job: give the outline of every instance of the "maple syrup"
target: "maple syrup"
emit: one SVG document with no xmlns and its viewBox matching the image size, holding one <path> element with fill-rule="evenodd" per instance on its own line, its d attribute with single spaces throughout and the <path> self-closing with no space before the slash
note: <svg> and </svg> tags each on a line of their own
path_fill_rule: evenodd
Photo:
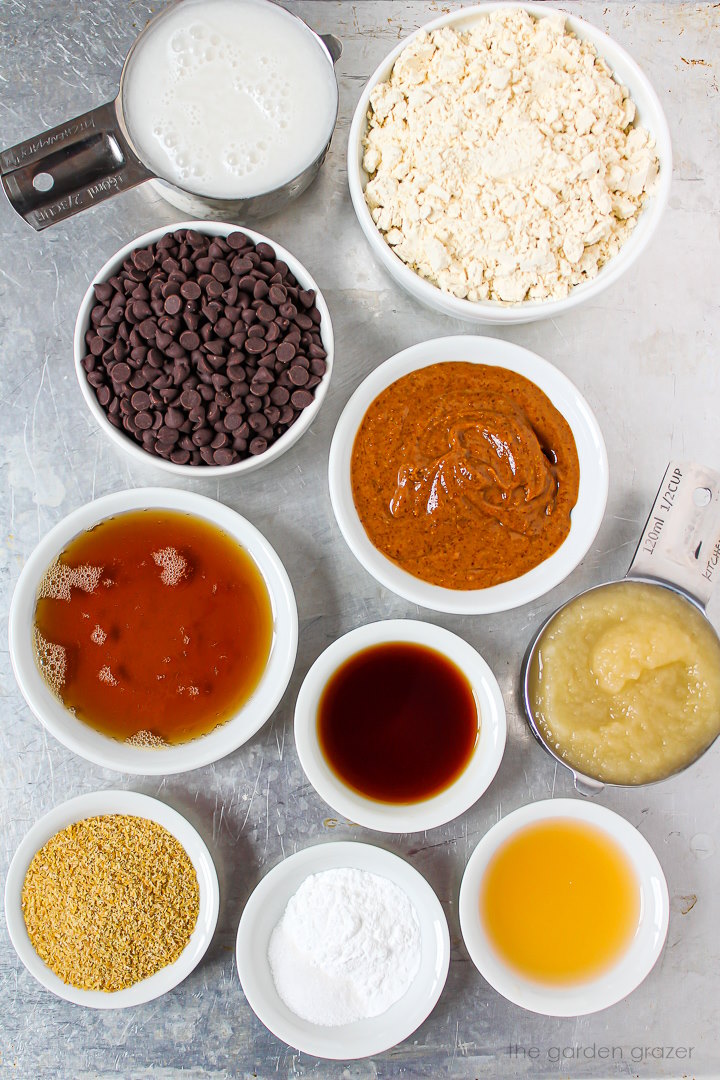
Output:
<svg viewBox="0 0 720 1080">
<path fill-rule="evenodd" d="M 193 515 L 160 509 L 146 509 L 117 515 L 74 537 L 46 572 L 38 590 L 34 630 L 36 662 L 50 688 L 79 719 L 114 739 L 149 746 L 183 743 L 208 733 L 235 714 L 253 693 L 266 667 L 273 636 L 272 608 L 266 584 L 256 564 L 239 544 L 217 526 Z"/>
</svg>

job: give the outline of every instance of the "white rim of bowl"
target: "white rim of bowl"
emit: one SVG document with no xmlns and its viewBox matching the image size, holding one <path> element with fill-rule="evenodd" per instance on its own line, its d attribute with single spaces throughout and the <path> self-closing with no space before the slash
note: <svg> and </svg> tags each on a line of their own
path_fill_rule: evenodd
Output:
<svg viewBox="0 0 720 1080">
<path fill-rule="evenodd" d="M 486 791 L 496 774 L 502 759 L 506 742 L 506 715 L 501 691 L 493 673 L 479 653 L 461 637 L 431 623 L 412 620 L 390 620 L 366 624 L 337 639 L 316 660 L 303 681 L 296 704 L 294 727 L 296 746 L 301 765 L 313 787 L 332 809 L 359 825 L 385 833 L 409 833 L 427 830 L 449 822 L 471 807 Z M 329 680 L 346 660 L 368 648 L 394 642 L 410 642 L 428 647 L 450 660 L 463 674 L 471 686 L 480 718 L 479 738 L 466 767 L 456 780 L 437 795 L 414 803 L 392 804 L 368 798 L 346 785 L 331 769 L 320 748 L 317 731 L 317 712 L 320 699 Z"/>
<path fill-rule="evenodd" d="M 608 494 L 609 475 L 607 454 L 602 434 L 592 410 L 575 385 L 561 371 L 535 353 L 502 339 L 469 335 L 431 339 L 402 350 L 377 367 L 359 386 L 342 411 L 333 436 L 329 458 L 329 488 L 334 514 L 343 537 L 357 559 L 378 582 L 406 600 L 432 610 L 464 615 L 497 613 L 534 601 L 562 582 L 574 570 L 591 547 L 603 518 Z M 455 590 L 433 585 L 406 572 L 375 548 L 367 535 L 356 510 L 351 490 L 350 471 L 353 442 L 368 407 L 383 390 L 408 373 L 433 364 L 460 361 L 505 367 L 526 377 L 542 390 L 570 425 L 576 444 L 580 468 L 579 496 L 571 515 L 571 531 L 561 545 L 548 558 L 518 578 L 485 589 Z"/>
<path fill-rule="evenodd" d="M 601 30 L 575 15 L 541 3 L 526 3 L 509 0 L 493 0 L 483 4 L 458 9 L 426 23 L 400 41 L 376 68 L 366 84 L 352 118 L 348 142 L 348 180 L 351 199 L 359 224 L 373 252 L 388 273 L 409 293 L 425 305 L 455 317 L 491 324 L 514 324 L 553 317 L 594 296 L 618 280 L 642 254 L 655 232 L 668 201 L 672 178 L 672 150 L 669 127 L 658 96 L 641 68 L 623 48 Z M 362 167 L 362 142 L 366 129 L 370 95 L 377 84 L 388 79 L 396 59 L 407 45 L 419 35 L 445 26 L 472 22 L 494 10 L 518 7 L 537 18 L 561 16 L 569 29 L 581 39 L 590 41 L 608 64 L 616 81 L 628 86 L 636 106 L 639 88 L 647 104 L 639 121 L 654 136 L 660 167 L 657 185 L 633 232 L 616 255 L 602 267 L 596 278 L 572 288 L 567 297 L 555 300 L 531 301 L 505 305 L 498 301 L 472 301 L 452 296 L 416 273 L 395 254 L 378 230 L 365 201 L 364 193 L 367 176 Z"/>
<path fill-rule="evenodd" d="M 5 912 L 10 939 L 21 961 L 35 979 L 57 996 L 78 1005 L 98 1009 L 118 1009 L 143 1004 L 161 996 L 175 987 L 193 971 L 207 951 L 217 923 L 219 907 L 219 888 L 217 874 L 209 850 L 197 831 L 184 816 L 163 802 L 140 793 L 122 790 L 105 790 L 79 796 L 54 807 L 30 828 L 18 847 L 8 869 L 5 891 Z M 34 856 L 52 836 L 75 822 L 96 816 L 124 814 L 145 818 L 160 824 L 180 842 L 195 868 L 200 892 L 198 919 L 188 944 L 175 962 L 128 988 L 112 992 L 83 990 L 64 983 L 38 955 L 31 943 L 22 915 L 22 889 L 29 864 Z"/>
<path fill-rule="evenodd" d="M 669 923 L 669 897 L 663 870 L 651 846 L 635 827 L 615 812 L 596 804 L 573 799 L 550 799 L 526 805 L 514 811 L 491 828 L 480 841 L 467 864 L 459 893 L 459 917 L 462 934 L 470 957 L 482 976 L 501 995 L 525 1009 L 549 1016 L 578 1016 L 602 1010 L 616 1003 L 636 989 L 649 973 L 661 954 Z M 497 953 L 482 925 L 479 903 L 483 878 L 491 859 L 504 843 L 526 827 L 541 821 L 561 819 L 584 823 L 600 829 L 621 848 L 633 868 L 641 893 L 638 928 L 632 941 L 622 956 L 604 973 L 587 982 L 576 983 L 563 988 L 545 985 L 525 977 L 510 967 Z"/>
<path fill-rule="evenodd" d="M 251 472 L 275 460 L 293 446 L 311 425 L 326 397 L 333 368 L 334 352 L 334 334 L 327 304 L 315 280 L 298 258 L 271 238 L 241 225 L 207 220 L 189 220 L 162 226 L 136 237 L 117 251 L 94 276 L 84 295 L 77 314 L 74 333 L 74 355 L 76 375 L 85 402 L 96 423 L 113 444 L 128 454 L 139 464 L 154 466 L 168 473 L 187 478 L 228 477 Z M 327 369 L 316 389 L 313 403 L 304 410 L 292 426 L 263 453 L 228 466 L 206 465 L 178 465 L 141 449 L 126 432 L 115 428 L 107 419 L 88 381 L 81 361 L 87 353 L 84 341 L 85 333 L 89 326 L 91 309 L 96 303 L 93 285 L 105 281 L 116 273 L 125 259 L 134 251 L 155 242 L 165 235 L 182 229 L 191 229 L 209 236 L 225 237 L 232 232 L 242 232 L 256 244 L 265 243 L 273 247 L 278 259 L 285 261 L 301 287 L 316 292 L 316 304 L 321 315 L 320 331 L 327 356 Z"/>
<path fill-rule="evenodd" d="M 335 842 L 313 845 L 286 858 L 263 877 L 249 898 L 239 923 L 236 946 L 236 962 L 243 991 L 252 1009 L 264 1025 L 281 1040 L 307 1054 L 331 1060 L 352 1060 L 384 1052 L 410 1036 L 432 1012 L 442 992 L 449 968 L 450 946 L 448 926 L 441 904 L 427 880 L 404 859 L 385 849 L 361 842 Z M 404 996 L 380 1016 L 341 1026 L 327 1027 L 312 1024 L 295 1015 L 280 998 L 274 984 L 267 957 L 269 939 L 292 896 L 309 875 L 337 868 L 355 868 L 385 877 L 403 889 L 413 904 L 420 922 L 422 955 L 420 971 Z"/>
<path fill-rule="evenodd" d="M 219 760 L 248 741 L 272 715 L 287 688 L 296 660 L 298 636 L 297 608 L 291 582 L 277 553 L 258 529 L 232 509 L 212 499 L 179 489 L 141 488 L 114 493 L 80 507 L 60 521 L 33 550 L 21 572 L 12 597 L 9 621 L 9 649 L 14 675 L 26 702 L 40 723 L 65 746 L 88 761 L 117 771 L 135 775 L 166 775 L 189 771 Z M 269 660 L 257 687 L 239 711 L 211 732 L 187 743 L 156 749 L 134 747 L 108 737 L 72 715 L 51 692 L 35 664 L 31 638 L 37 587 L 47 567 L 75 536 L 99 522 L 127 512 L 146 509 L 166 509 L 199 517 L 223 530 L 246 551 L 262 574 L 272 604 L 274 631 Z"/>
</svg>

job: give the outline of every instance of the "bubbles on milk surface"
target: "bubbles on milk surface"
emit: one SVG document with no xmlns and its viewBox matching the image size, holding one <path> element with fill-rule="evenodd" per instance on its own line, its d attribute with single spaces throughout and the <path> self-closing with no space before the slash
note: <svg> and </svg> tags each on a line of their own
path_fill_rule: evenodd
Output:
<svg viewBox="0 0 720 1080">
<path fill-rule="evenodd" d="M 134 56 L 126 80 L 124 103 L 128 124 L 142 157 L 160 176 L 203 195 L 220 198 L 237 198 L 272 190 L 300 173 L 321 151 L 330 133 L 335 112 L 336 92 L 332 71 L 319 46 L 300 23 L 278 8 L 248 0 L 207 0 L 182 4 L 152 30 Z"/>
</svg>

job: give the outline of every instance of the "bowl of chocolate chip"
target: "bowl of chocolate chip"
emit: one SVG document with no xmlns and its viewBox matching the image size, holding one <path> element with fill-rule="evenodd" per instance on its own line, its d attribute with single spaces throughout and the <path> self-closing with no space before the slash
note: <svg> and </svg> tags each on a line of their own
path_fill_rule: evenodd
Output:
<svg viewBox="0 0 720 1080">
<path fill-rule="evenodd" d="M 326 395 L 333 362 L 333 332 L 328 308 L 311 275 L 289 251 L 259 233 L 225 223 L 192 221 L 147 232 L 124 246 L 99 271 L 83 298 L 77 317 L 74 341 L 75 363 L 80 388 L 93 417 L 113 442 L 140 463 L 152 464 L 177 475 L 229 476 L 249 472 L 277 458 L 292 446 L 310 426 Z"/>
</svg>

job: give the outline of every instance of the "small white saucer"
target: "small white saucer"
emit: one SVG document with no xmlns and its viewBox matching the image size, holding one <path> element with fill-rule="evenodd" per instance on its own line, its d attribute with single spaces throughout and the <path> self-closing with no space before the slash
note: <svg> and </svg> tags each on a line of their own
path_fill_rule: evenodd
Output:
<svg viewBox="0 0 720 1080">
<path fill-rule="evenodd" d="M 350 1060 L 381 1053 L 410 1036 L 428 1016 L 440 997 L 449 968 L 450 944 L 447 923 L 439 901 L 430 885 L 414 868 L 395 854 L 368 844 L 352 842 L 317 844 L 289 857 L 272 869 L 259 883 L 245 906 L 238 929 L 236 955 L 239 976 L 245 996 L 258 1017 L 271 1032 L 291 1046 L 316 1057 L 338 1060 Z M 355 868 L 385 877 L 403 889 L 414 906 L 420 923 L 422 955 L 418 974 L 403 998 L 380 1016 L 341 1026 L 325 1027 L 313 1024 L 295 1015 L 283 1002 L 277 993 L 268 962 L 268 942 L 290 899 L 309 875 L 335 868 Z"/>
<path fill-rule="evenodd" d="M 482 838 L 471 856 L 462 879 L 459 898 L 459 915 L 462 934 L 471 959 L 485 979 L 504 997 L 525 1009 L 548 1016 L 580 1016 L 605 1009 L 630 994 L 647 976 L 661 954 L 668 928 L 669 914 L 668 889 L 661 865 L 650 845 L 634 826 L 616 813 L 601 805 L 576 799 L 550 799 L 528 804 L 514 811 L 494 825 Z M 484 928 L 480 911 L 480 898 L 482 882 L 491 859 L 509 838 L 534 822 L 561 819 L 585 823 L 603 831 L 624 853 L 636 874 L 640 895 L 640 915 L 636 932 L 622 955 L 606 971 L 590 980 L 566 986 L 553 986 L 531 980 L 513 969 L 496 951 Z M 528 888 L 527 904 L 532 902 Z"/>
<path fill-rule="evenodd" d="M 219 908 L 219 889 L 216 871 L 209 851 L 197 831 L 181 814 L 160 801 L 143 794 L 121 790 L 106 790 L 79 796 L 57 806 L 38 821 L 21 841 L 8 870 L 5 892 L 5 912 L 10 938 L 25 967 L 42 985 L 58 996 L 75 1004 L 98 1009 L 124 1008 L 145 1003 L 163 995 L 183 981 L 195 968 L 207 950 L 216 926 Z M 25 878 L 31 860 L 50 838 L 73 823 L 92 817 L 113 814 L 133 815 L 155 821 L 169 831 L 184 848 L 196 871 L 200 894 L 198 919 L 190 940 L 176 961 L 127 989 L 111 992 L 82 990 L 64 983 L 43 961 L 32 946 L 22 914 L 22 891 Z"/>
</svg>

